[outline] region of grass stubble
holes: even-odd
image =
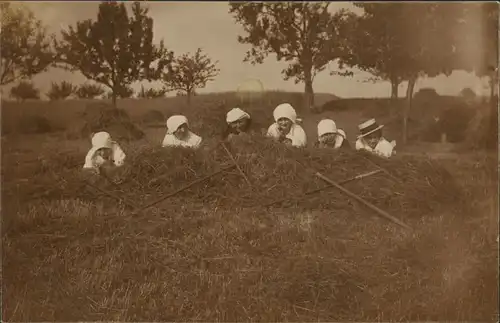
[[[253,191],[235,171],[216,177],[137,214],[121,204],[83,188],[79,170],[63,170],[73,156],[54,155],[32,168],[29,183],[3,182],[3,316],[6,321],[385,321],[452,320],[497,321],[498,288],[497,227],[498,196],[495,164],[484,160],[474,163],[458,160],[440,164],[401,156],[381,164],[403,181],[402,185],[381,174],[346,184],[347,188],[412,226],[414,231],[406,231],[376,216],[332,187],[298,202],[289,202],[267,209],[258,207],[277,198],[299,195],[304,192],[325,185],[295,163],[296,159],[338,181],[372,170],[374,166],[353,154],[332,155],[316,149],[290,151],[265,141],[248,145],[235,143],[230,149],[252,182]],[[123,192],[116,192],[141,205],[213,171],[228,161],[224,151],[211,147],[195,153],[179,150],[138,150],[129,157],[129,165],[113,176]],[[117,188],[102,181],[98,184],[111,191]],[[46,195],[33,199],[41,190]],[[2,171],[9,167],[4,159]]]

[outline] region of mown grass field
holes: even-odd
[[[186,192],[181,197],[133,216],[128,209],[100,197],[81,198],[70,192],[63,197],[34,198],[49,189],[40,184],[54,175],[39,172],[41,163],[54,171],[59,167],[49,164],[66,154],[81,155],[82,164],[89,142],[88,138],[73,139],[68,135],[78,123],[78,113],[85,108],[85,102],[65,101],[56,103],[24,102],[22,106],[11,103],[2,105],[2,188],[3,318],[7,321],[348,321],[498,321],[498,172],[497,155],[479,152],[441,159],[437,163],[447,169],[463,193],[453,206],[438,207],[432,215],[426,214],[407,219],[415,230],[405,231],[376,216],[367,216],[366,208],[332,189],[297,203],[266,209],[236,204],[223,204],[204,200],[208,195],[217,202],[217,179]],[[273,93],[249,102],[228,94],[195,97],[191,108],[180,98],[152,100],[124,100],[119,103],[146,133],[146,139],[123,144],[126,151],[134,151],[145,145],[159,146],[166,130],[156,126],[164,122],[143,121],[146,111],[157,110],[167,115],[182,112],[192,120],[193,130],[206,138],[216,131],[212,128],[230,107],[242,103],[265,129],[272,121],[272,108],[283,100],[299,106],[300,96],[286,93]],[[397,111],[391,110],[387,100],[348,99],[317,115],[297,108],[310,141],[315,139],[316,124],[322,117],[333,117],[354,141],[357,124],[365,117],[375,117],[387,125],[388,138],[398,137]],[[23,134],[18,127],[20,119],[43,114],[55,131],[43,134]],[[374,179],[355,184],[390,194],[390,185],[376,186]],[[278,180],[281,196],[295,195],[298,187],[285,188],[287,177]],[[247,163],[280,164],[284,161],[265,156]],[[147,202],[147,198],[134,192],[123,192],[136,203]],[[406,154],[418,159],[430,158],[406,146]],[[254,171],[247,175],[254,184],[262,174]],[[317,99],[318,106],[332,99],[325,95]],[[182,186],[182,180],[173,175],[177,169],[170,169],[176,185]],[[320,207],[325,199],[337,201],[328,207]],[[422,204],[439,204],[439,201],[422,200]],[[53,179],[54,186],[65,184]]]

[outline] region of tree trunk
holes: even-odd
[[[117,108],[115,107],[117,107],[117,95],[114,89],[112,92],[112,103],[113,107]]]
[[[412,98],[416,81],[418,76],[414,75],[416,76],[411,76],[408,81],[408,84],[406,94],[406,103],[404,108],[403,119],[403,136],[402,138],[403,144],[406,144],[408,140],[408,121],[412,106]]]
[[[312,71],[311,73],[312,68],[305,68],[304,70],[304,74],[305,78],[304,81],[305,85],[304,94],[305,107],[309,110],[314,108],[314,95],[312,77]]]
[[[398,97],[398,92],[400,81],[399,77],[395,76],[392,76],[390,81],[391,83],[391,99],[397,99]]]
[[[192,94],[191,91],[187,91],[186,94],[188,107],[189,106],[191,105],[191,98]]]

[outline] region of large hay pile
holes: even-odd
[[[469,268],[463,265],[473,242],[477,250],[489,250],[484,237],[466,222],[459,226],[444,226],[445,222],[455,214],[463,220],[470,215],[464,209],[434,217],[438,210],[473,201],[473,197],[464,198],[453,179],[443,167],[432,162],[399,157],[387,161],[371,158],[400,179],[400,184],[381,174],[345,184],[347,188],[416,228],[411,235],[374,216],[372,212],[332,188],[308,197],[293,207],[289,204],[266,211],[261,205],[276,198],[299,195],[306,190],[326,185],[313,176],[312,168],[338,181],[375,169],[373,165],[359,154],[316,149],[291,150],[258,137],[249,142],[242,138],[229,147],[252,183],[252,190],[235,170],[214,177],[137,214],[94,189],[85,189],[82,184],[81,157],[75,154],[47,156],[45,164],[30,181],[13,190],[34,189],[49,194],[41,200],[20,201],[25,210],[14,212],[3,211],[15,220],[4,223],[4,269],[6,302],[3,315],[13,321],[110,321],[352,321],[483,320],[496,303],[497,290],[491,287],[496,278],[496,259],[471,259]],[[223,150],[208,142],[207,146],[197,151],[177,149],[128,149],[128,164],[111,176],[117,186],[100,179],[93,184],[142,206],[230,163]],[[461,280],[447,281],[455,268]],[[471,313],[456,311],[465,304],[471,308]],[[490,288],[476,288],[480,278]],[[74,161],[80,162],[75,170],[67,167]],[[471,276],[484,268],[490,271]],[[464,240],[472,232],[478,235]],[[15,200],[3,197],[12,205]]]
[[[420,218],[442,208],[451,206],[461,194],[452,177],[445,169],[428,160],[423,161],[401,156],[390,160],[384,160],[357,152],[333,153],[329,150],[313,149],[289,149],[263,138],[241,138],[229,148],[241,167],[251,181],[253,188],[249,188],[236,169],[213,177],[155,206],[160,208],[172,205],[191,205],[201,203],[206,206],[234,208],[257,208],[277,199],[299,197],[307,191],[326,186],[324,182],[314,176],[314,171],[318,171],[335,181],[339,182],[377,169],[376,164],[387,170],[392,176],[381,173],[345,184],[348,189],[368,201],[400,218]],[[139,148],[129,152],[126,165],[108,175],[114,184],[101,177],[95,184],[107,191],[131,199],[137,206],[149,203],[164,195],[231,164],[230,160],[225,151],[214,143],[206,143],[205,147],[197,151],[181,149]],[[82,190],[84,177],[80,170],[70,170],[63,175],[64,179],[54,180],[61,175],[55,174],[76,157],[65,157],[64,162],[52,161],[41,171],[47,175],[40,177],[40,185],[47,185],[51,181],[58,184],[54,187],[45,189],[45,194],[54,198],[78,198],[94,200],[94,196],[87,190]],[[311,209],[348,209],[352,207],[348,197],[334,188],[329,188],[318,194],[311,195],[299,203],[300,207]],[[35,180],[30,188],[36,190],[37,185]]]
[[[116,108],[108,104],[98,102],[100,103],[92,103],[88,104],[81,117],[83,124],[79,127],[80,133],[83,137],[88,137],[93,133],[103,131],[110,133],[113,139],[129,141],[141,139],[145,136],[144,132],[135,125],[131,120],[128,114],[124,110]]]

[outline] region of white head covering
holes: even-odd
[[[173,134],[182,124],[186,124],[188,123],[188,119],[185,116],[181,115],[175,115],[168,118],[168,119],[166,123],[168,133]]]
[[[110,134],[106,132],[98,132],[92,136],[92,147],[96,150],[103,148],[112,148],[112,142]]]
[[[336,124],[333,120],[329,119],[324,119],[319,122],[317,127],[318,133],[318,137],[320,137],[325,134],[334,133],[334,134],[338,133],[338,130]]]
[[[279,105],[274,109],[273,116],[276,122],[281,118],[286,118],[290,119],[293,123],[297,123],[297,115],[295,110],[292,105],[288,103],[284,103]]]
[[[113,158],[115,166],[123,166],[126,156],[121,148],[116,142],[112,141],[110,134],[106,132],[98,132],[92,136],[92,148],[88,152],[86,156],[85,161],[84,168],[94,168],[99,166],[103,162],[102,158],[96,158],[95,154],[99,149],[104,148],[108,148],[112,149]]]
[[[227,113],[226,118],[226,122],[229,123],[230,123],[246,118],[250,119],[250,115],[246,112],[239,108],[234,108]]]

